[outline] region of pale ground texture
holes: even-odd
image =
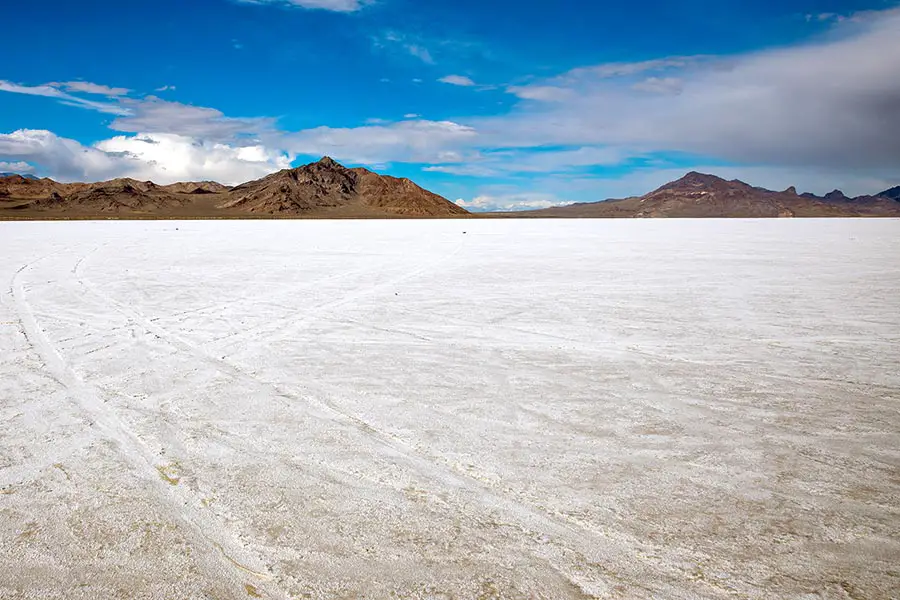
[[[900,220],[476,221],[0,223],[0,598],[7,599],[469,598],[900,599]]]

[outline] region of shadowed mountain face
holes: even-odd
[[[894,200],[900,201],[900,186],[895,186],[876,195],[882,197],[890,198]]]
[[[830,217],[853,216],[900,216],[900,203],[888,197],[876,196],[847,197],[837,189],[821,198],[811,194],[798,195],[794,187],[781,192],[755,187],[738,180],[728,181],[713,175],[691,172],[680,179],[669,183],[643,196],[624,199],[570,205],[526,212],[521,216],[544,217],[633,217],[644,218],[663,217],[714,218],[733,217],[744,218],[767,217]]]
[[[64,184],[48,179],[29,179],[16,175],[0,179],[0,215],[57,218],[99,216],[191,217],[292,216],[327,217],[447,217],[468,215],[467,211],[440,196],[423,189],[406,179],[382,176],[362,168],[349,169],[326,157],[319,161],[294,169],[283,170],[263,178],[230,188],[214,182],[181,182],[164,186],[130,179],[121,179],[89,184],[82,183]]]

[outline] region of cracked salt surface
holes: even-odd
[[[900,371],[900,220],[512,221],[283,221],[0,223],[0,469],[0,598],[900,598]]]

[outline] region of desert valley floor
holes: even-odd
[[[782,220],[224,221],[0,223],[0,597],[5,599],[190,598],[542,598],[887,600],[900,597],[900,220]]]

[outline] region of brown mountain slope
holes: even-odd
[[[0,199],[27,199],[48,198],[55,192],[60,195],[66,195],[86,186],[86,184],[63,184],[48,178],[39,179],[23,177],[19,175],[11,175],[0,178]]]
[[[667,184],[643,196],[589,203],[583,203],[526,212],[521,216],[538,217],[654,218],[664,217],[701,218],[813,217],[880,216],[900,216],[900,203],[884,197],[863,196],[851,199],[838,192],[833,192],[821,198],[810,194],[798,195],[793,187],[781,192],[751,186],[738,180],[727,181],[716,176],[692,172],[679,179]]]
[[[90,184],[82,184],[77,188],[36,199],[32,206],[39,209],[73,210],[78,211],[96,211],[100,213],[113,213],[133,211],[140,212],[155,211],[168,208],[178,207],[184,204],[183,200],[159,186],[149,181],[143,182],[126,178]]]
[[[408,180],[379,175],[362,168],[347,169],[327,156],[319,161],[298,168],[283,170],[258,180],[245,183],[232,189],[228,194],[229,199],[220,205],[223,209],[233,209],[246,212],[278,215],[324,213],[369,215],[438,216],[464,215],[468,212],[442,197],[425,190]]]

